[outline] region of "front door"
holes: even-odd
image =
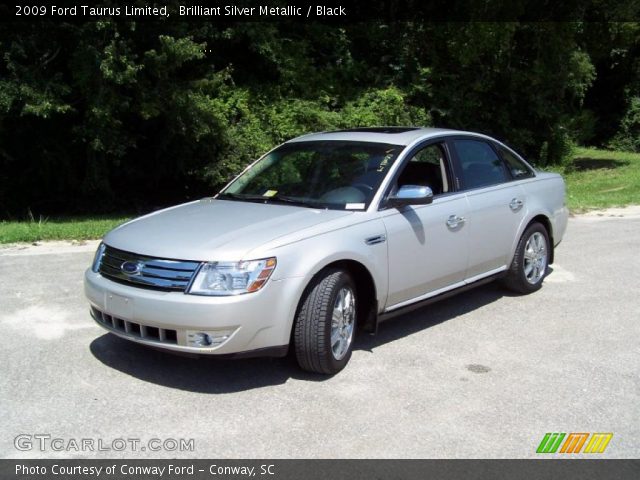
[[[454,191],[449,159],[444,144],[436,142],[416,148],[408,157],[390,190],[390,195],[403,185],[427,185],[434,191],[433,204],[382,209],[379,213],[387,229],[389,288],[386,310],[389,311],[431,296],[463,282],[466,268],[469,236],[466,220],[469,211],[465,193]]]

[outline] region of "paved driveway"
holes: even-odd
[[[525,297],[512,296],[492,284],[383,324],[377,337],[360,337],[348,369],[331,379],[303,374],[288,359],[259,359],[236,361],[183,358],[151,350],[107,334],[91,321],[82,292],[82,274],[93,255],[93,245],[0,250],[0,457],[208,457],[212,458],[299,457],[532,457],[545,432],[614,432],[604,457],[640,457],[640,215],[623,218],[590,216],[571,219],[567,235],[557,252],[556,263],[541,292]],[[74,440],[103,440],[103,447],[114,447],[113,439],[140,439],[143,447],[151,439],[193,439],[194,452],[74,451]],[[13,439],[20,434],[47,434],[60,439],[61,451],[17,451]]]

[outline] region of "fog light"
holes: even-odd
[[[198,332],[189,336],[190,342],[193,346],[201,347],[206,346],[210,346],[213,342],[211,338],[207,333],[202,332]]]
[[[230,337],[233,332],[232,330],[221,330],[217,331],[187,331],[187,345],[191,347],[203,348],[219,346],[225,342]]]

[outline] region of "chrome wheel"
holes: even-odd
[[[527,282],[533,285],[538,283],[543,278],[546,271],[547,263],[547,245],[546,240],[543,234],[539,232],[534,232],[528,239],[525,245],[523,260],[524,262],[524,272]]]
[[[342,360],[348,351],[353,338],[355,322],[355,299],[354,294],[351,288],[345,286],[340,289],[336,298],[333,310],[331,325],[331,348],[333,356],[336,360]]]

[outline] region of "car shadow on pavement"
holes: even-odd
[[[354,346],[355,349],[371,351],[375,348],[455,318],[461,315],[466,314],[506,296],[515,296],[516,294],[504,288],[497,283],[493,282],[437,302],[388,320],[379,324],[377,333],[373,335],[361,334]]]
[[[291,355],[284,358],[265,358],[230,360],[207,357],[188,357],[153,349],[123,339],[111,334],[105,334],[94,340],[89,347],[94,357],[105,365],[146,382],[177,389],[200,393],[215,394],[230,393],[283,384],[290,379],[313,381],[324,381],[332,377],[307,373],[300,370]],[[489,284],[384,322],[376,335],[360,334],[356,339],[353,349],[371,351],[375,348],[462,315],[495,301],[509,293],[496,284]]]
[[[108,333],[94,340],[89,347],[93,356],[107,366],[144,381],[177,389],[200,393],[217,394],[231,393],[269,386],[282,384],[292,377],[311,380],[324,380],[325,377],[300,372],[290,357],[280,358],[258,358],[233,360],[212,358],[205,356],[186,356],[158,350],[135,343]]]

